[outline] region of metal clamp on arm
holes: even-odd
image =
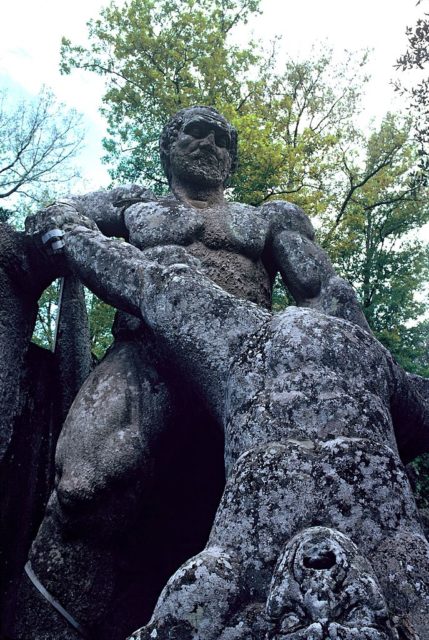
[[[49,248],[54,254],[59,252],[65,245],[64,241],[62,239],[64,236],[64,232],[60,229],[52,229],[44,234],[41,239],[44,246],[49,244]]]

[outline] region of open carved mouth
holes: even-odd
[[[392,637],[390,633],[391,626],[383,596],[373,575],[371,566],[360,556],[358,548],[346,536],[335,530],[322,527],[314,527],[301,532],[288,542],[275,570],[266,607],[268,618],[273,625],[267,635],[267,640],[324,640],[356,637],[360,640],[387,640]]]

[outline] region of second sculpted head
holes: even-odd
[[[162,165],[170,185],[175,180],[196,184],[207,187],[225,187],[237,164],[237,132],[223,116],[215,108],[200,106],[195,106],[177,112],[164,127],[160,139],[160,153]]]

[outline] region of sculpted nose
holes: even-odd
[[[210,131],[205,138],[201,140],[200,145],[201,146],[211,146],[209,147],[215,146],[215,133],[214,131]]]

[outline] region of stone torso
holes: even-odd
[[[396,446],[389,409],[392,390],[392,379],[386,351],[371,335],[355,325],[304,309],[290,307],[270,321],[261,333],[257,333],[245,344],[230,370],[226,433],[226,460],[230,467],[243,452],[270,442],[283,442],[291,438],[313,448],[314,442],[332,440],[339,437],[364,438],[379,445],[386,444],[396,452]]]
[[[271,307],[271,291],[273,274],[269,273],[262,259],[268,230],[268,220],[262,217],[259,210],[253,207],[236,203],[228,203],[204,209],[197,209],[182,203],[172,196],[168,196],[157,201],[137,204],[128,208],[125,215],[125,223],[129,232],[129,241],[149,256],[151,248],[167,245],[178,245],[186,247],[188,252],[199,259],[206,275],[225,290],[237,297],[249,300],[266,308]]]

